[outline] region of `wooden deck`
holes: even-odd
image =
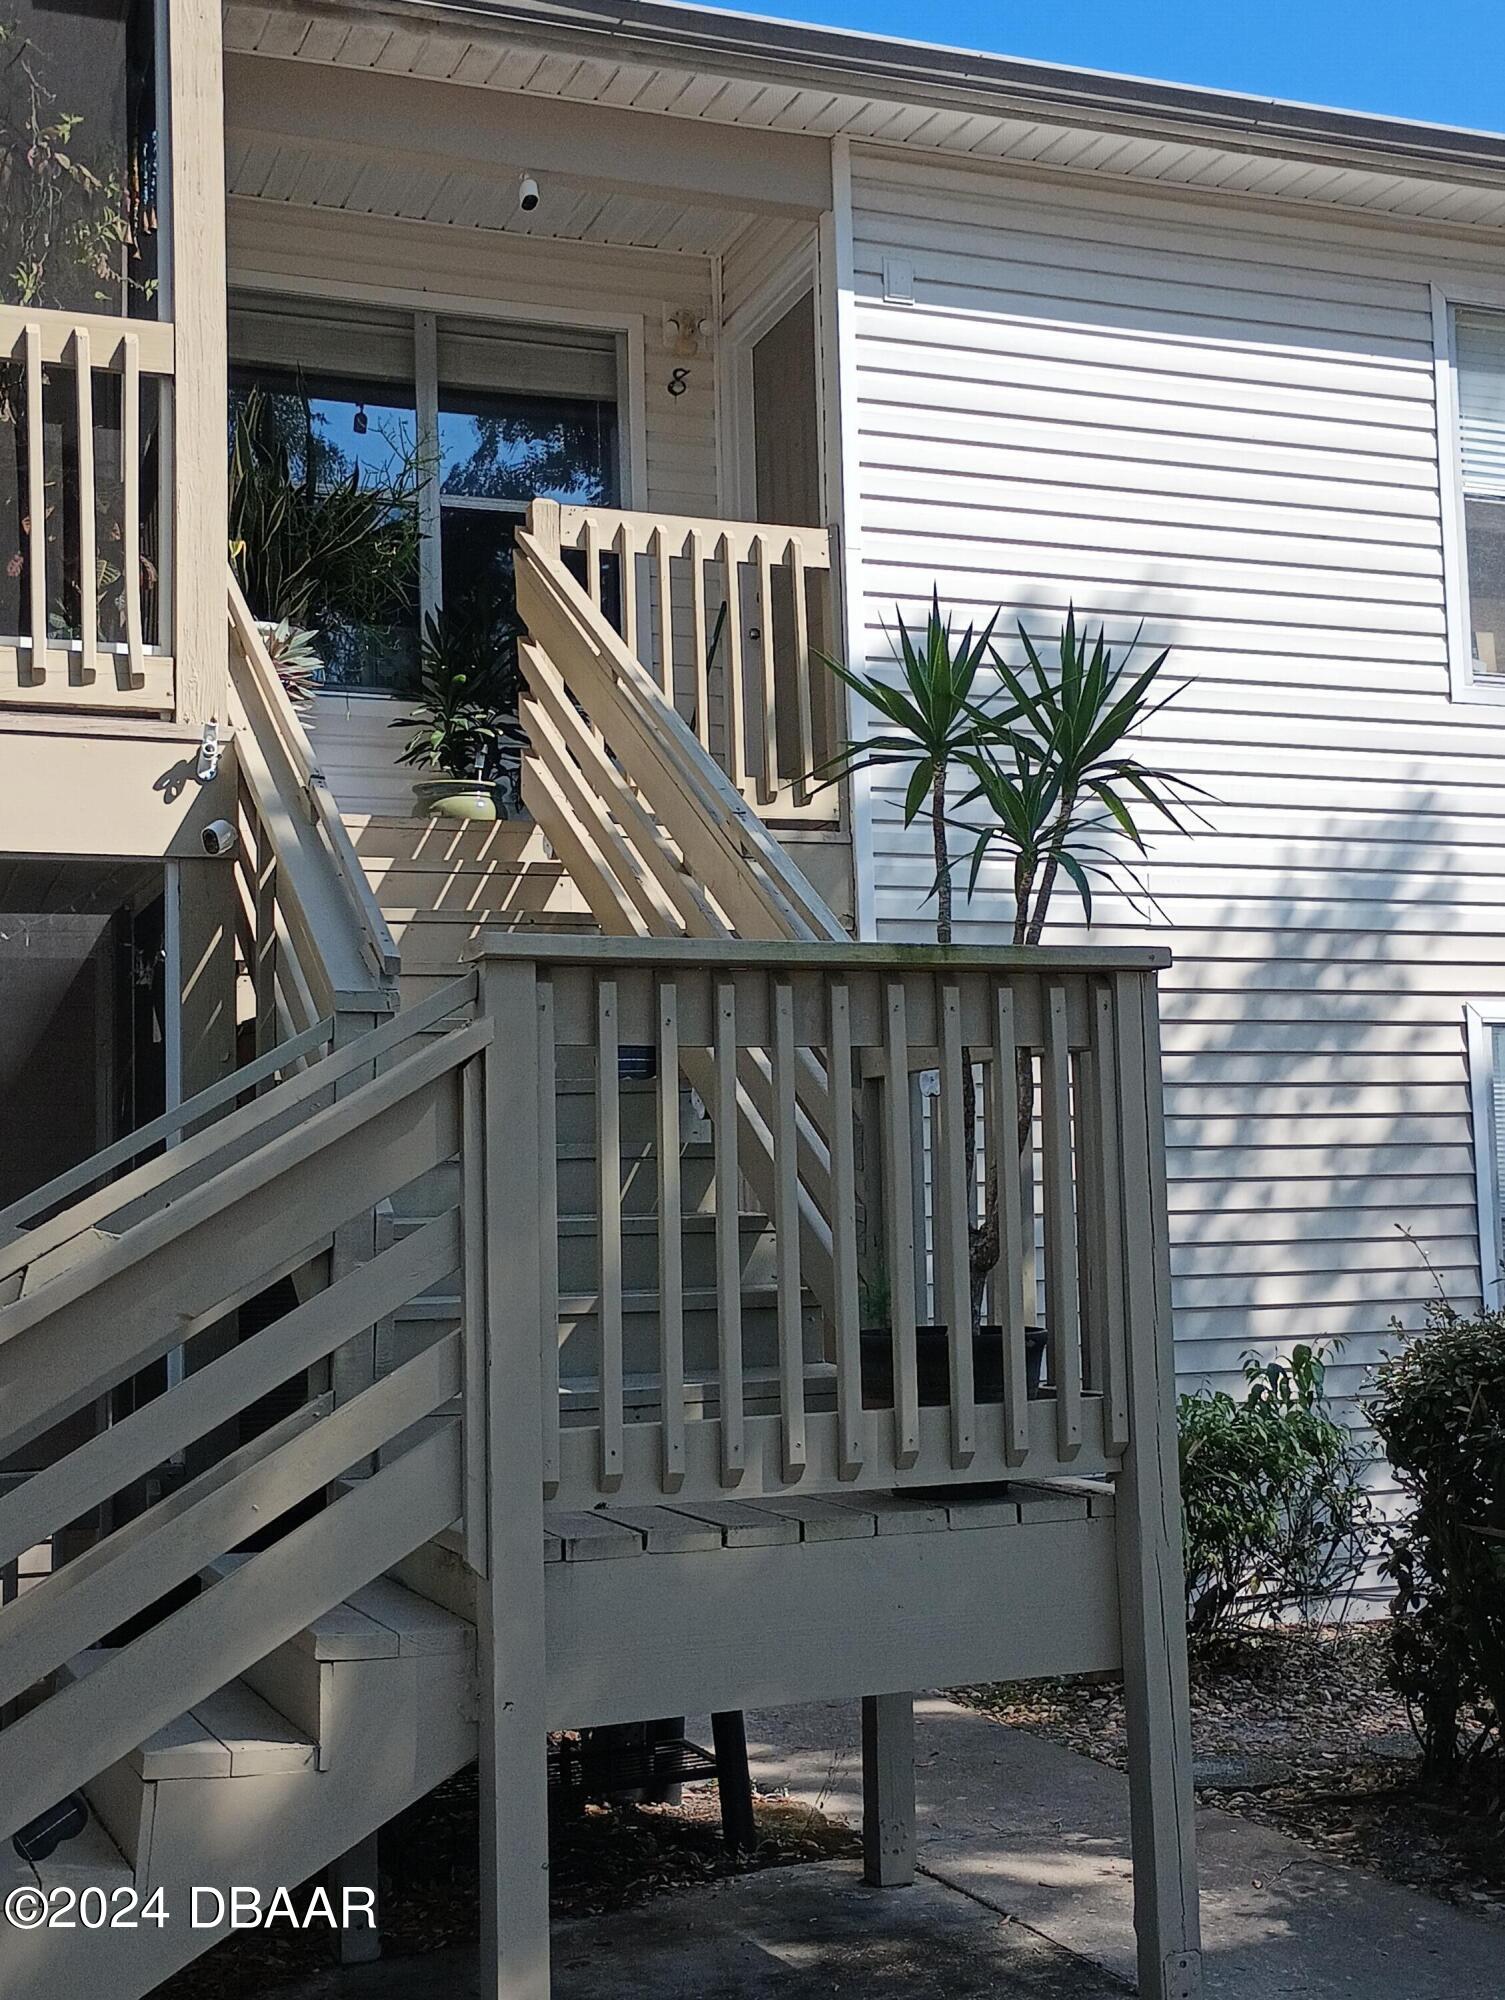
[[[1083,1480],[912,1494],[872,1492],[545,1511],[544,1532],[548,1728],[575,1728],[636,1721],[646,1714],[763,1706],[1052,1673],[1107,1671],[1121,1664],[1116,1503],[1107,1483]],[[465,1566],[458,1536],[447,1534],[397,1565],[397,1576],[466,1620],[477,1615],[476,1578]]]

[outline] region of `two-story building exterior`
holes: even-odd
[[[1433,1267],[1453,1296],[1498,1295],[1501,1207],[1495,1037],[1505,1018],[1494,757],[1502,710],[1505,140],[636,0],[159,5],[21,10],[18,59],[0,74],[8,195],[0,449],[0,1090],[0,1654],[0,1776],[25,1820],[80,1787],[101,1879],[175,1883],[192,1861],[311,1873],[479,1753],[497,1992],[544,2000],[544,1730],[833,1694],[865,1696],[875,1817],[902,1830],[908,1688],[967,1679],[1122,1667],[1131,1693],[1141,1990],[1174,2000],[1199,1991],[1177,1564],[1173,1396],[1299,1337],[1344,1341],[1331,1381],[1354,1399],[1395,1315],[1414,1322]],[[1050,636],[1067,613],[1159,650],[1184,686],[1139,747],[1205,793],[1197,829],[1149,833],[1141,894],[1103,893],[1090,931],[1063,894],[1039,951],[1012,954],[1006,873],[986,867],[948,954],[929,946],[932,861],[881,770],[823,787],[812,776],[864,716],[846,711],[822,653],[877,671],[935,591],[954,615]],[[430,812],[399,756],[419,680],[473,634],[520,692],[520,811],[472,822]],[[989,1173],[1014,1220],[977,1326],[966,1235]],[[76,1989],[94,1947],[85,1936],[15,1971],[18,1993]],[[190,1946],[147,1938],[118,1992],[146,1992]],[[1040,1116],[1018,1151],[1000,1140],[1026,1068]],[[287,666],[287,627],[313,623],[316,673]]]

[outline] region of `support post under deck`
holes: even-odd
[[[1142,977],[1115,987],[1115,1041],[1122,1102],[1124,1242],[1150,1248],[1124,1261],[1130,1440],[1117,1486],[1116,1521],[1139,1990],[1143,2000],[1199,2000],[1203,1992],[1196,1865],[1175,1389],[1158,1023],[1153,979]]]
[[[881,1887],[910,1886],[916,1872],[916,1838],[913,1695],[906,1692],[863,1697],[862,1707],[863,1825],[864,1879],[869,1885]]]
[[[484,1173],[487,1574],[478,1593],[480,1694],[480,1824],[482,1925],[479,1994],[490,2000],[549,2000],[550,1979],[541,1432],[537,1423],[519,1420],[519,1413],[539,1410],[541,1399],[540,1335],[555,1338],[555,1328],[541,1329],[542,1293],[538,1086],[539,1047],[536,980],[533,966],[491,961],[483,965],[481,994],[495,1031],[484,1062]]]

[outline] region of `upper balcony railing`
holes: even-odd
[[[15,443],[15,466],[0,503],[0,569],[5,585],[0,616],[0,702],[155,712],[173,708],[172,608],[166,593],[162,441],[168,388],[174,371],[174,328],[162,322],[0,306],[0,386]]]
[[[223,106],[219,0],[164,0],[163,8],[60,13],[42,0],[18,0],[0,96],[0,135],[7,162],[7,197],[0,223],[0,710],[139,714],[195,724],[224,715],[226,504]]]

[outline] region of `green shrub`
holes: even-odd
[[[1361,1440],[1330,1414],[1325,1392],[1325,1349],[1302,1344],[1294,1347],[1289,1361],[1244,1357],[1245,1395],[1240,1401],[1222,1391],[1181,1396],[1178,1404],[1188,1626],[1194,1640],[1204,1642],[1295,1614],[1310,1616],[1350,1590],[1368,1553],[1372,1516],[1362,1477],[1371,1454]]]
[[[1505,1312],[1464,1316],[1440,1299],[1428,1307],[1426,1331],[1381,1365],[1370,1414],[1411,1509],[1389,1536],[1385,1570],[1395,1583],[1390,1651],[1396,1685],[1412,1708],[1430,1776],[1451,1776],[1464,1765],[1489,1766],[1498,1785],[1505,1765]]]

